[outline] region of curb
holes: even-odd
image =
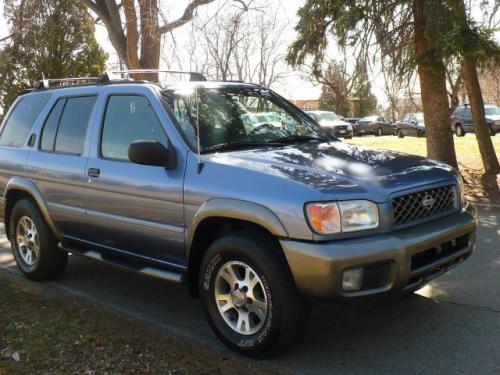
[[[496,204],[480,203],[471,202],[474,206],[488,208],[496,208],[500,209],[500,204]]]

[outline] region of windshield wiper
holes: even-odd
[[[276,142],[233,142],[217,144],[204,149],[199,153],[203,154],[215,152],[220,151],[228,151],[241,149],[250,148],[274,146],[282,146],[282,142]]]
[[[329,139],[319,137],[303,135],[293,135],[285,137],[282,138],[274,139],[273,142],[283,144],[302,142],[319,141],[323,142],[327,142],[328,140]]]

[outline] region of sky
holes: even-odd
[[[320,87],[312,84],[299,72],[286,67],[287,75],[272,87],[272,88],[284,96],[290,99],[315,99],[319,98],[320,92]],[[280,10],[279,15],[280,21],[286,24],[285,39],[283,48],[286,49],[287,45],[293,41],[295,34],[294,27],[297,22],[297,11],[305,2],[305,0],[264,0],[247,0],[250,1],[259,2],[259,1],[279,7]],[[116,53],[109,41],[106,30],[104,26],[96,25],[96,38],[102,47],[109,54],[108,67],[112,68],[116,68],[117,58]],[[175,19],[181,15],[189,0],[179,0],[175,2],[168,0],[160,0],[160,7],[164,14],[169,20]],[[389,103],[383,89],[384,82],[381,74],[370,73],[370,79],[372,86],[372,91],[377,98],[379,104],[385,106]],[[234,0],[216,0],[214,3],[198,8],[198,15],[199,19],[208,18],[217,11],[222,4],[227,4],[227,6],[236,6]],[[176,44],[182,46],[183,42],[188,40],[191,29],[189,24],[174,31],[168,38],[175,38]],[[0,0],[0,39],[8,34],[8,26],[3,16],[3,0]],[[164,61],[169,58],[167,49],[164,47],[162,59]],[[497,32],[496,37],[500,43],[500,32]]]

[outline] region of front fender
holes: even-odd
[[[28,194],[33,198],[37,205],[47,224],[55,236],[59,239],[61,238],[60,232],[59,232],[52,219],[47,208],[47,205],[42,195],[38,189],[34,182],[28,179],[20,177],[12,177],[8,182],[5,188],[3,198],[5,203],[4,212],[5,224],[7,230],[8,223],[8,219],[6,210],[9,206],[8,202],[9,198],[9,194],[11,196],[14,191],[22,191]],[[7,234],[9,232],[6,230]]]
[[[289,237],[288,233],[285,227],[278,217],[269,209],[262,205],[247,201],[224,198],[215,198],[207,201],[201,205],[194,218],[192,223],[188,228],[186,235],[186,244],[189,253],[192,242],[198,226],[203,220],[213,217],[237,219],[254,223],[261,226],[267,230],[273,235],[281,238],[285,238]]]

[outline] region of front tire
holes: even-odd
[[[50,229],[46,223],[37,206],[31,200],[23,199],[15,204],[10,215],[9,228],[9,235],[11,242],[11,247],[16,263],[23,274],[32,280],[39,281],[51,280],[59,276],[64,272],[67,262],[68,254],[56,248],[57,242]]]
[[[402,129],[398,129],[396,132],[396,135],[400,138],[404,138],[404,135],[402,131],[400,130]]]
[[[381,128],[379,128],[377,129],[377,133],[376,135],[380,137],[381,136],[383,136],[383,132]]]
[[[206,315],[212,329],[224,344],[241,354],[252,357],[260,357],[276,355],[282,353],[291,347],[297,337],[302,331],[302,327],[306,319],[307,307],[297,291],[292,277],[280,248],[273,238],[269,238],[258,232],[251,231],[231,234],[215,241],[209,248],[202,261],[200,272],[199,288]]]

